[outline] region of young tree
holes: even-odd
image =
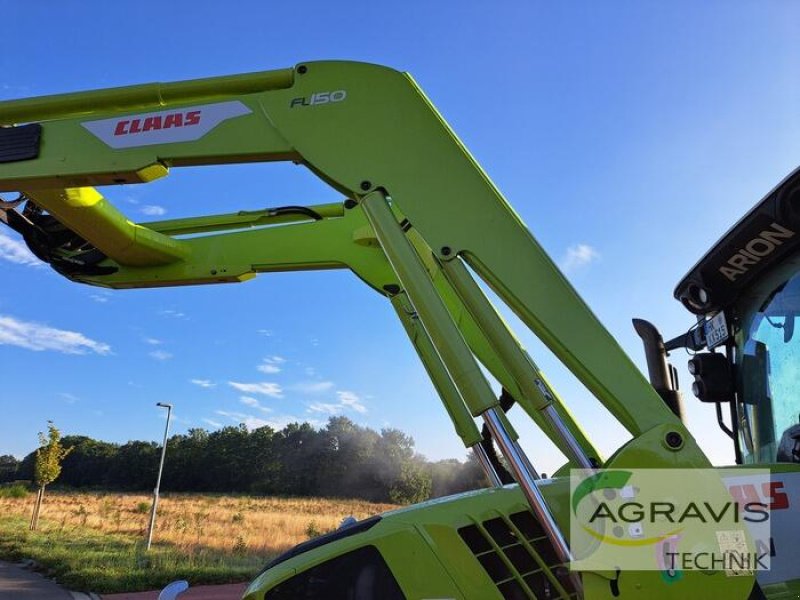
[[[57,479],[61,472],[61,463],[72,448],[64,448],[61,443],[61,433],[52,422],[48,420],[48,436],[39,431],[40,448],[36,451],[34,470],[34,482],[38,487],[37,497],[31,521],[30,530],[36,530],[38,523],[40,509],[43,499],[45,487]]]

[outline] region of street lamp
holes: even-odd
[[[160,461],[157,478],[156,485],[154,489],[146,548],[146,550],[150,550],[154,530],[160,485],[165,457],[171,415],[172,405],[170,404],[158,402],[155,406],[167,408],[167,418],[165,428]]]

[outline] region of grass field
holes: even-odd
[[[345,516],[352,515],[360,519],[395,507],[355,500],[189,495],[167,495],[160,499],[153,548],[145,554],[143,546],[149,515],[151,497],[146,495],[105,493],[51,493],[46,495],[37,532],[27,531],[35,495],[18,498],[0,498],[0,558],[13,559],[30,558],[42,565],[46,572],[71,589],[104,593],[158,588],[175,579],[187,579],[191,584],[239,582],[252,578],[270,558],[300,542],[335,528]]]

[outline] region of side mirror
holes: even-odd
[[[733,389],[730,365],[727,358],[723,355],[718,353],[698,353],[688,361],[689,372],[695,377],[692,386],[692,392],[700,401],[712,403],[729,402],[733,399]]]

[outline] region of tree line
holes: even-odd
[[[346,417],[331,417],[326,426],[318,429],[307,423],[291,423],[279,431],[267,426],[249,430],[243,425],[224,427],[214,431],[197,428],[169,438],[161,488],[163,491],[244,493],[262,495],[318,496],[358,498],[375,502],[410,503],[477,488],[487,485],[479,464],[470,458],[465,463],[454,459],[432,462],[415,452],[413,438],[399,430],[390,428],[379,431],[358,425]],[[160,452],[159,444],[147,441],[135,441],[119,444],[73,435],[63,437],[60,442],[68,452],[63,460],[61,473],[54,485],[63,487],[131,491],[151,490],[155,484]],[[20,461],[10,455],[0,456],[0,481],[33,480],[36,454],[32,452]]]

